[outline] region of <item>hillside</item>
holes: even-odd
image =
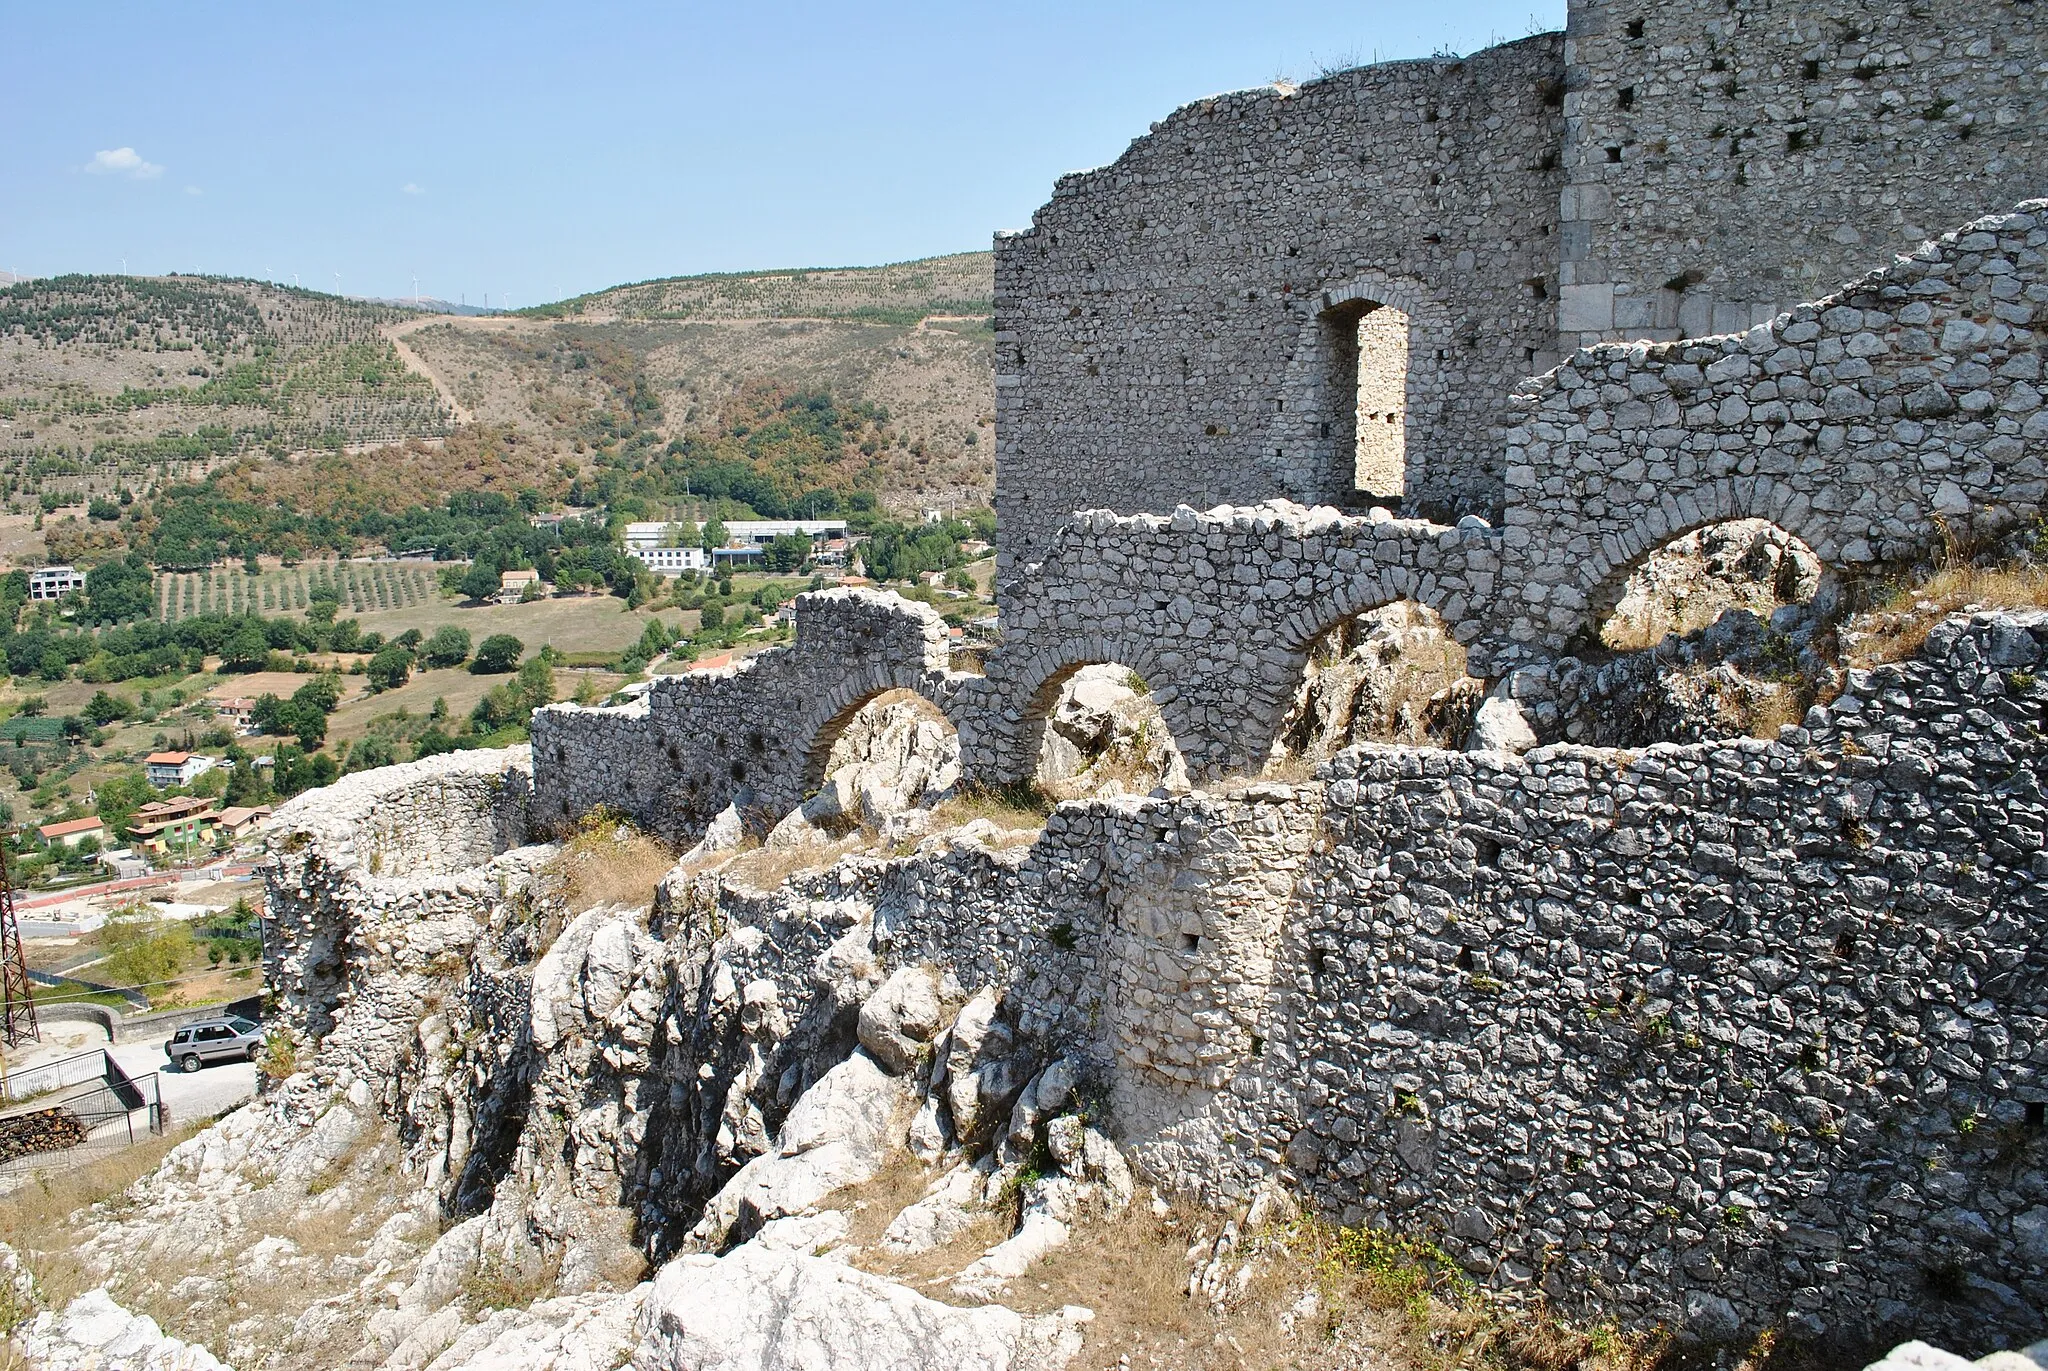
[[[146,499],[214,473],[223,494],[317,514],[373,507],[390,514],[464,490],[534,490],[544,499],[690,509],[705,494],[769,514],[820,507],[818,492],[867,492],[895,512],[985,504],[993,480],[992,261],[978,252],[882,267],[697,276],[632,284],[515,315],[451,315],[236,280],[94,276],[39,279],[0,289],[0,463],[4,463],[8,561],[99,557],[147,544],[162,502],[116,521],[111,505],[95,522],[65,511],[34,537],[29,517],[124,491]]]
[[[441,318],[404,325],[404,341],[443,382],[469,418],[530,435],[557,458],[581,465],[590,451],[646,433],[666,444],[749,438],[759,424],[763,393],[829,398],[842,411],[860,410],[879,421],[849,429],[846,447],[829,462],[833,482],[873,489],[893,508],[986,502],[993,478],[992,257],[976,252],[885,267],[687,277],[629,285],[510,316]]]
[[[188,477],[232,455],[352,446],[447,433],[452,417],[428,380],[410,371],[381,330],[413,316],[409,310],[250,281],[192,277],[66,276],[21,282],[0,289],[0,452],[11,497],[50,493],[63,500],[143,485],[153,476]]]

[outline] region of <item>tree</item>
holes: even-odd
[[[127,826],[137,808],[156,797],[156,792],[140,770],[124,776],[117,776],[100,782],[94,787],[97,815],[109,832],[124,840],[128,837]]]
[[[471,635],[467,630],[452,624],[439,626],[424,645],[423,659],[429,667],[457,667],[468,657],[471,646]]]
[[[181,921],[160,919],[143,906],[130,906],[110,916],[100,931],[100,944],[105,954],[99,968],[114,984],[159,988],[174,975],[193,949],[191,930]]]
[[[524,652],[524,642],[509,634],[500,633],[487,636],[478,647],[469,667],[473,674],[504,674],[514,670]]]
[[[700,624],[703,629],[716,629],[722,626],[724,619],[724,607],[718,600],[708,600],[700,607]]]
[[[222,646],[221,652],[223,668],[229,670],[252,671],[261,670],[268,660],[270,645],[266,634],[260,627],[250,624],[236,631]]]
[[[94,725],[103,727],[127,716],[130,711],[128,706],[105,690],[96,692],[84,710],[85,715]]]
[[[811,539],[804,534],[791,534],[776,537],[764,548],[764,560],[769,570],[781,572],[792,572],[800,570],[812,555],[813,547]]]
[[[707,552],[726,545],[730,536],[724,522],[714,515],[708,523],[703,526],[701,533],[701,545]]]
[[[373,690],[381,691],[401,687],[409,678],[413,662],[412,654],[401,644],[394,642],[381,647],[371,658],[364,671]]]
[[[500,572],[496,563],[487,559],[480,559],[473,563],[461,582],[462,593],[470,599],[479,602],[489,599],[498,593],[500,586]]]

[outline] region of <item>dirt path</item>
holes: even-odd
[[[475,423],[474,415],[458,401],[453,391],[404,340],[405,336],[417,330],[446,320],[439,316],[428,316],[381,327],[380,332],[393,346],[408,369],[428,380],[433,386],[442,402],[449,408],[457,424],[466,426]]]

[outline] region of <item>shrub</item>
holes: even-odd
[[[524,650],[523,642],[511,634],[498,633],[486,637],[478,647],[469,667],[473,674],[502,674],[511,672],[517,667]]]

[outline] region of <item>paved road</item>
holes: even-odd
[[[163,1047],[169,1035],[141,1042],[125,1043],[108,1048],[122,1068],[135,1078],[152,1071],[158,1072],[161,1095],[173,1126],[204,1120],[254,1095],[257,1066],[245,1061],[211,1063],[192,1073],[171,1072]]]

